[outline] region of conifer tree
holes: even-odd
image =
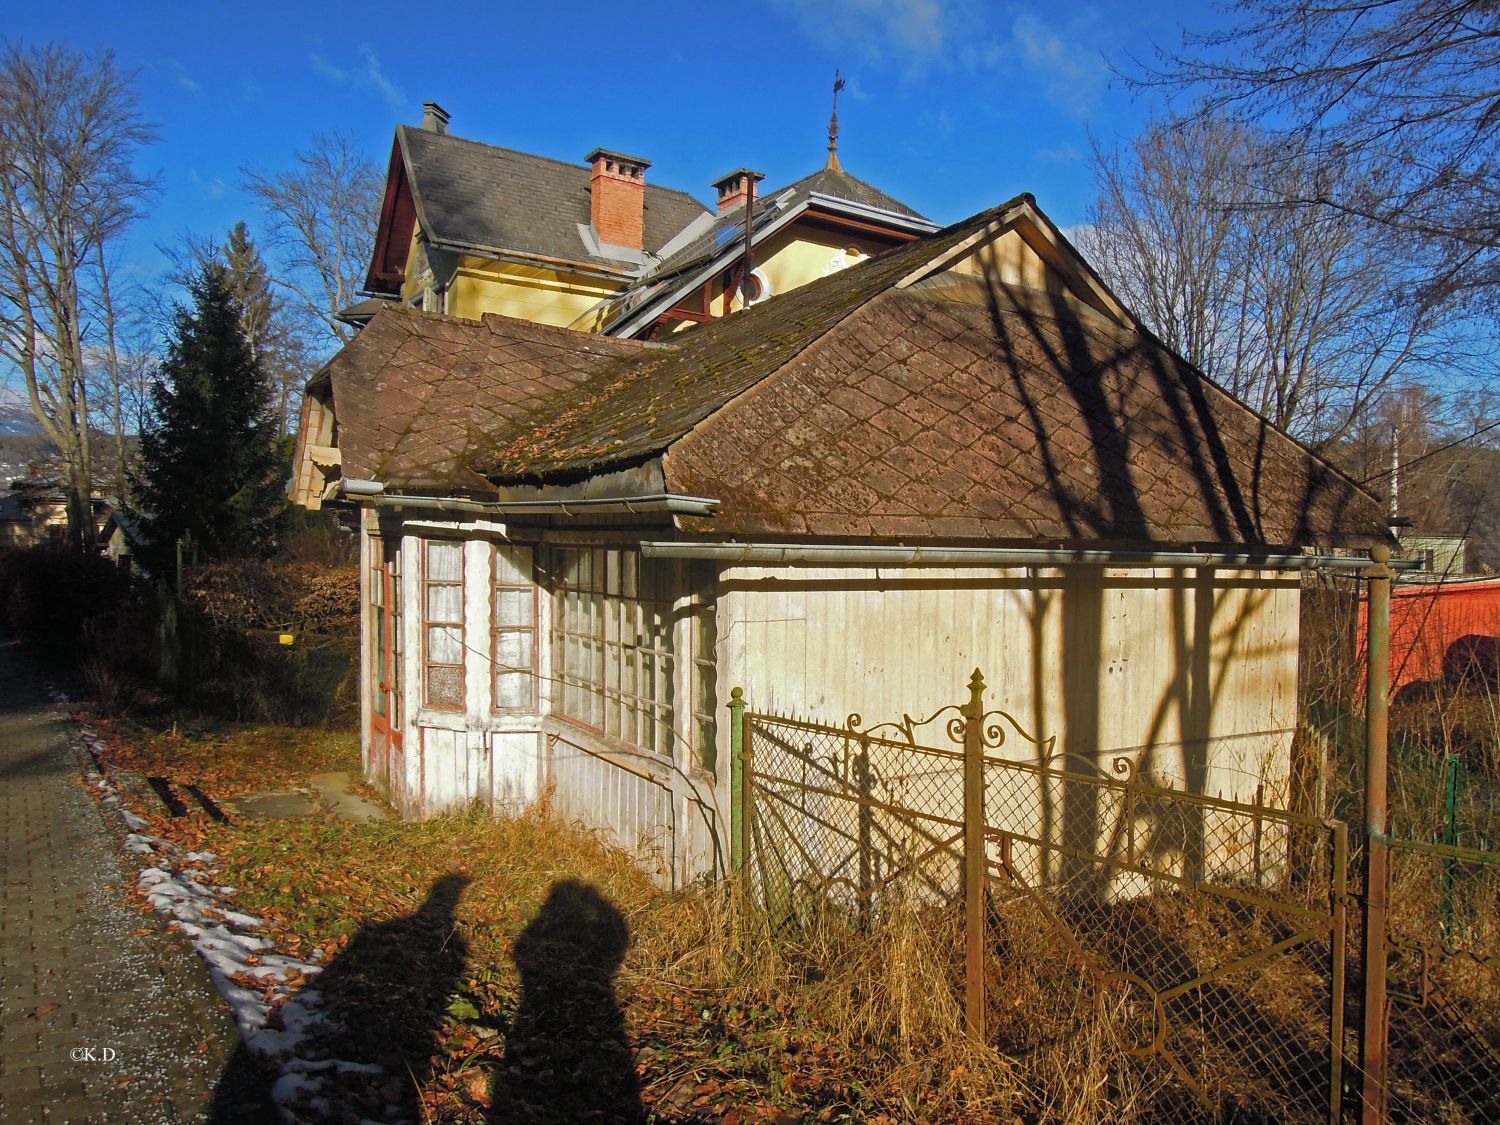
[[[146,564],[161,573],[171,562],[177,541],[188,537],[207,557],[244,557],[262,553],[272,546],[284,505],[284,459],[266,378],[243,330],[243,311],[235,295],[230,272],[222,262],[206,262],[189,285],[194,307],[175,309],[172,335],[152,385],[152,418],[141,434],[138,506],[147,514],[151,550]]]

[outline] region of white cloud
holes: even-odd
[[[313,70],[320,75],[342,85],[349,81],[349,72],[345,69],[329,62],[320,54],[316,52],[310,52],[308,58]]]
[[[1071,163],[1081,160],[1084,154],[1082,150],[1076,145],[1069,143],[1064,143],[1048,147],[1039,150],[1034,154],[1036,160],[1040,163]]]
[[[196,169],[189,169],[189,176],[193,184],[211,199],[221,199],[224,195],[226,188],[224,181],[218,177],[203,178]]]
[[[869,62],[889,63],[908,71],[921,71],[938,59],[949,40],[953,0],[775,0],[777,8],[790,17],[805,35],[827,47],[846,50]]]
[[[406,104],[406,97],[403,91],[385,74],[375,50],[369,43],[361,45],[358,50],[359,56],[364,65],[363,76],[366,82],[382,94],[392,109],[403,109]]]
[[[408,106],[406,94],[386,73],[375,49],[368,43],[363,43],[356,49],[357,63],[345,66],[331,61],[316,51],[309,52],[308,60],[314,72],[335,83],[366,88],[380,94],[392,110],[400,110]]]
[[[182,64],[175,60],[170,60],[169,65],[176,83],[181,89],[195,95],[201,92],[201,84],[190,75]]]
[[[1098,49],[1079,42],[1075,36],[1065,34],[1056,23],[1043,20],[1028,11],[1016,16],[1011,28],[1011,42],[1025,68],[1041,79],[1046,94],[1054,102],[1076,116],[1086,116],[1096,104],[1108,81],[1108,67]]]

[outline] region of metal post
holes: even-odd
[[[969,681],[970,702],[959,710],[964,718],[964,890],[966,950],[965,971],[965,1014],[968,1033],[981,1043],[985,1038],[985,1000],[984,977],[985,941],[985,875],[983,725],[984,717],[983,695],[985,683],[977,667]]]
[[[859,799],[857,815],[858,819],[858,884],[860,928],[862,932],[868,929],[871,920],[874,873],[873,813],[870,802],[872,798],[871,772],[869,762],[869,742],[867,737],[861,736],[858,742],[858,749],[854,764],[854,778]]]
[[[1461,765],[1459,754],[1450,750],[1445,758],[1445,826],[1443,842],[1450,847],[1456,845],[1458,836],[1458,799]],[[1451,940],[1453,924],[1453,900],[1455,864],[1451,856],[1444,861],[1442,885],[1441,933],[1445,942]]]
[[[1387,911],[1388,907],[1387,786],[1390,600],[1393,571],[1388,566],[1391,548],[1382,544],[1370,549],[1373,565],[1362,573],[1368,581],[1365,776],[1364,808],[1366,843],[1365,908],[1363,943],[1363,1008],[1361,1041],[1362,1095],[1362,1122],[1366,1125],[1380,1125],[1387,1120]]]
[[[744,715],[745,705],[742,688],[734,687],[728,707],[730,714],[730,743],[731,779],[730,789],[731,811],[730,840],[731,870],[738,877],[745,869],[747,859],[744,828],[746,809],[744,799],[745,781],[744,744]]]
[[[1330,876],[1331,936],[1329,1125],[1340,1125],[1343,1119],[1343,1076],[1345,1041],[1346,960],[1347,928],[1347,871],[1348,849],[1347,825],[1336,820],[1332,823],[1332,851]]]

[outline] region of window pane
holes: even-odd
[[[506,631],[495,634],[494,661],[497,671],[503,671],[521,669],[530,670],[532,666],[532,637],[529,632],[513,631]]]
[[[529,672],[503,672],[497,674],[495,680],[495,695],[497,707],[505,709],[530,710],[533,705],[533,678]]]
[[[529,548],[521,547],[509,547],[497,545],[495,549],[495,567],[493,580],[498,583],[509,585],[529,585],[531,581],[531,552]]]
[[[430,705],[441,707],[461,707],[463,700],[463,671],[460,667],[438,666],[430,666],[427,670],[427,699]]]
[[[427,661],[433,664],[463,664],[462,630],[460,626],[430,626],[428,630],[428,642]]]
[[[431,541],[427,545],[427,579],[431,581],[460,581],[462,577],[462,544]]]
[[[462,585],[441,585],[435,584],[428,587],[428,599],[427,614],[429,622],[458,623],[463,622],[462,593]]]
[[[494,590],[493,614],[495,626],[531,626],[534,622],[534,598],[531,589],[501,589]]]

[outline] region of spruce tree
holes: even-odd
[[[272,546],[284,506],[284,458],[266,377],[244,333],[242,312],[229,270],[220,261],[206,262],[190,282],[192,308],[179,306],[174,312],[172,337],[151,386],[152,417],[141,433],[137,505],[146,514],[151,548],[146,563],[159,573],[166,572],[178,541],[189,537],[204,557],[242,557],[262,554]]]

